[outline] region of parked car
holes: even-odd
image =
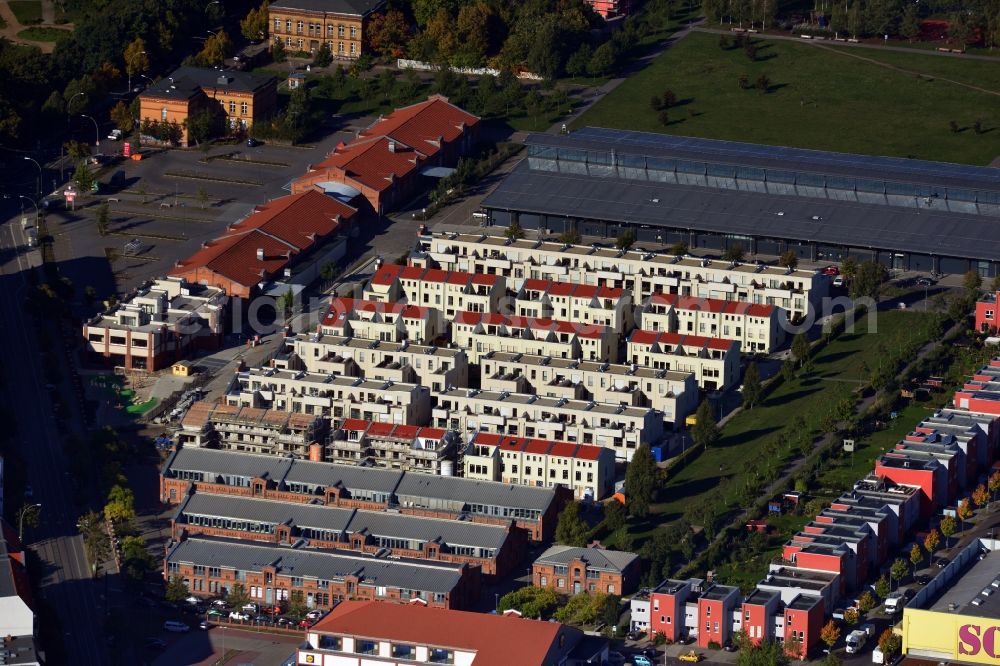
[[[255,614],[259,613],[260,608],[259,605],[253,602],[243,604],[242,610],[251,613]]]
[[[931,581],[931,577],[923,574],[918,574],[914,579],[917,584],[922,586],[925,585]]]
[[[223,599],[215,599],[211,601],[211,606],[218,608],[226,608],[228,603]]]
[[[249,137],[246,143],[247,147],[256,147],[262,144],[261,143],[261,142],[256,139],[252,137]]]
[[[634,666],[653,666],[652,662],[648,658],[643,655],[635,655],[632,659]],[[685,658],[682,655],[681,659]]]
[[[163,628],[165,631],[177,633],[185,633],[191,630],[188,624],[179,621],[169,620],[163,623]]]
[[[936,560],[936,564],[937,568],[942,569],[948,566],[950,562],[947,558],[941,557]]]
[[[936,283],[932,278],[923,277],[916,280],[916,285],[921,286],[927,287],[932,286]]]
[[[833,282],[833,286],[840,288],[845,286],[846,282],[843,276],[839,275],[834,278]]]
[[[845,609],[841,607],[834,609],[832,616],[833,619],[843,621],[844,619]]]
[[[702,655],[693,650],[689,651],[689,652],[682,654],[678,657],[680,661],[697,663],[702,659]]]
[[[209,617],[223,617],[221,618],[227,617],[227,613],[224,610],[214,607],[207,609],[206,615]]]
[[[212,626],[210,622],[206,619],[200,621],[199,626],[200,630],[208,630]]]
[[[229,619],[233,620],[244,621],[249,621],[252,616],[248,613],[244,611],[234,610],[229,613]]]
[[[314,609],[308,612],[305,617],[311,620],[317,620],[324,615],[322,611]]]
[[[298,622],[298,626],[302,628],[309,628],[316,622],[307,618],[306,617]]]
[[[107,138],[111,140],[118,141],[122,139],[123,133],[121,129],[112,129]]]
[[[201,601],[198,597],[191,595],[185,599],[185,603],[192,605],[197,605]]]
[[[840,271],[838,267],[834,265],[830,265],[821,270],[823,274],[829,276],[836,276],[840,274]]]

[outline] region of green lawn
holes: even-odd
[[[867,154],[894,155],[986,165],[1000,153],[1000,131],[951,133],[949,120],[966,128],[978,117],[986,128],[1000,127],[1000,98],[942,81],[924,79],[841,54],[839,48],[824,49],[792,42],[759,40],[758,60],[752,63],[741,49],[721,50],[718,35],[692,33],[577,119],[573,127],[591,125]],[[947,76],[1000,92],[1000,72],[993,62],[945,59],[916,51],[911,54],[855,49],[850,52],[935,76]],[[668,125],[662,125],[659,112],[652,110],[649,99],[667,89],[672,90],[679,102],[668,111]],[[769,93],[739,89],[738,78],[745,74],[752,85],[762,73],[770,79]]]
[[[857,321],[853,332],[844,332],[818,353],[812,370],[778,386],[763,403],[751,410],[741,412],[725,425],[721,441],[670,477],[660,493],[664,501],[653,506],[651,519],[631,525],[632,534],[639,546],[656,527],[680,518],[686,511],[707,501],[712,494],[720,491],[723,505],[735,508],[748,477],[763,459],[781,467],[766,451],[778,437],[793,437],[789,423],[799,414],[805,421],[807,431],[817,433],[823,419],[838,401],[850,395],[863,373],[863,364],[871,369],[878,368],[879,360],[908,340],[928,340],[931,333],[922,313],[894,310],[879,313],[875,325],[870,328],[868,318]]]
[[[774,557],[780,554],[784,543],[804,527],[811,517],[798,513],[789,513],[767,515],[768,531],[767,536],[756,543],[753,555],[748,558],[739,558],[738,562],[728,561],[715,569],[719,580],[725,584],[738,586],[744,590],[749,591],[765,576]]]
[[[62,29],[47,27],[31,27],[20,30],[17,34],[19,38],[33,41],[46,42],[55,42],[70,35],[72,31]]]
[[[18,20],[21,25],[29,25],[35,23],[40,23],[42,19],[41,4],[40,0],[9,0],[8,4],[12,12]]]

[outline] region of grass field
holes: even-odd
[[[40,0],[9,0],[8,4],[12,12],[18,20],[21,25],[28,25],[41,22],[42,18],[41,4]]]
[[[47,27],[28,27],[16,33],[19,38],[33,41],[46,42],[55,42],[71,34],[69,30]]]
[[[908,340],[928,341],[932,333],[922,314],[894,310],[879,313],[875,325],[871,327],[867,318],[857,321],[853,332],[846,332],[834,339],[815,357],[813,369],[777,387],[762,404],[749,411],[743,411],[725,425],[721,440],[670,478],[661,491],[662,502],[654,505],[649,520],[630,523],[630,531],[638,546],[659,526],[682,517],[686,511],[705,502],[711,494],[721,491],[723,505],[734,508],[739,502],[739,494],[760,459],[770,459],[764,451],[775,438],[792,434],[790,424],[794,416],[802,416],[807,432],[818,432],[822,421],[839,400],[850,395],[862,376],[864,367],[878,368],[879,360]]]
[[[1000,97],[936,79],[920,78],[842,54],[841,50],[780,41],[758,41],[758,59],[752,63],[741,49],[722,50],[716,35],[693,32],[574,121],[573,127],[591,125],[867,154],[893,155],[986,165],[1000,154]],[[853,53],[933,76],[945,76],[1000,92],[1000,72],[993,62],[945,59],[916,51],[912,54],[855,49]],[[667,89],[672,90],[678,101],[668,112],[668,125],[663,125],[649,98]],[[771,80],[767,93],[739,88],[738,78],[746,74],[751,86],[762,73]],[[952,119],[961,127],[969,127],[978,117],[988,131],[978,135],[970,130],[954,133],[948,127]]]

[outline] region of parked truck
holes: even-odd
[[[849,654],[859,653],[864,646],[869,635],[863,630],[854,630],[846,637],[846,652]]]

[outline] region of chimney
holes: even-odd
[[[264,259],[264,249],[262,248],[257,248],[256,253],[256,257],[258,261],[263,261]]]
[[[396,144],[394,140],[389,140],[388,143],[388,150],[391,154],[396,152]]]

